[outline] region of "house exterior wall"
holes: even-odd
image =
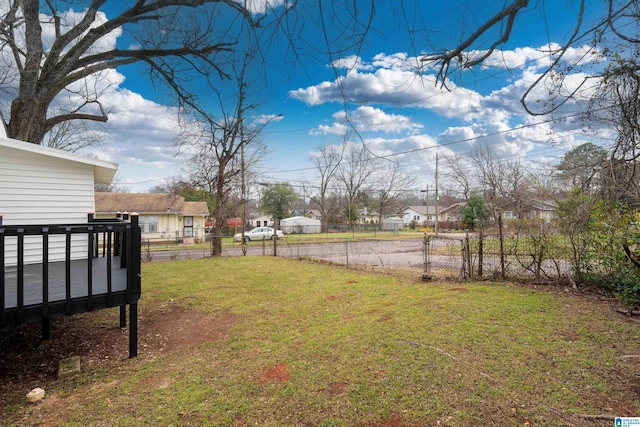
[[[0,149],[0,212],[3,216],[3,225],[63,224],[68,223],[87,223],[87,212],[94,210],[93,190],[94,186],[94,173],[93,166],[89,165],[7,147]],[[42,259],[41,237],[31,238],[25,237],[24,263],[40,263]],[[87,258],[87,237],[78,235],[72,237],[71,258],[76,259]],[[64,260],[64,236],[51,236],[49,254],[51,261]],[[6,265],[15,265],[17,249],[15,238],[6,241]]]
[[[415,220],[418,224],[421,224],[426,220],[425,215],[410,208],[408,208],[402,212],[402,218],[405,225],[409,225],[411,222]]]
[[[171,240],[182,236],[182,225],[183,221],[182,216],[175,213],[159,213],[139,212],[139,224],[141,228],[142,239],[157,240]],[[95,218],[104,219],[114,217],[115,213],[97,213]],[[178,234],[175,233],[179,230]]]

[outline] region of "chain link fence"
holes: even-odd
[[[406,238],[398,239],[331,239],[309,243],[291,238],[278,241],[277,255],[290,258],[309,259],[333,263],[355,268],[362,267],[370,267],[378,269],[401,270],[406,270],[419,273],[424,270],[425,262],[425,250],[424,241],[420,236],[413,239]]]
[[[449,278],[460,279],[484,277],[509,279],[518,278],[541,280],[556,280],[571,277],[571,267],[568,243],[560,236],[529,233],[509,233],[505,235],[474,233],[446,233],[421,235],[416,233],[415,238],[390,234],[376,238],[349,238],[318,235],[310,239],[308,235],[290,235],[275,242],[271,239],[245,244],[239,243],[223,247],[222,256],[277,256],[300,259],[306,259],[342,265],[351,268],[370,268],[387,271],[400,270],[426,278]],[[149,260],[178,259],[209,256],[208,250],[181,250],[177,249],[165,257],[158,251],[148,256]]]

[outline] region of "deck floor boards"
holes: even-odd
[[[43,271],[42,264],[24,265],[24,306],[29,306],[43,304]],[[49,270],[48,274],[49,286],[48,299],[49,303],[63,301],[67,298],[66,293],[66,279],[65,262],[53,262],[48,264]],[[70,277],[71,289],[71,299],[88,297],[88,263],[86,259],[71,261]],[[92,258],[92,296],[106,295],[108,290],[107,281],[107,257]],[[17,308],[17,282],[18,270],[16,266],[6,267],[4,272],[5,278],[5,309]],[[111,266],[112,292],[125,291],[127,287],[127,268],[120,268],[120,257],[113,257]]]

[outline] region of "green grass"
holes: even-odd
[[[626,408],[630,414],[640,414],[640,398],[637,385],[640,369],[637,362],[619,356],[640,353],[640,332],[637,326],[595,299],[501,283],[425,283],[401,278],[271,257],[243,257],[144,264],[140,328],[143,335],[146,320],[170,306],[186,308],[209,319],[233,318],[225,336],[202,340],[186,348],[146,353],[142,347],[138,359],[111,360],[72,379],[53,382],[46,394],[58,396],[67,405],[45,407],[43,417],[67,426],[190,425],[348,426],[385,425],[438,425],[448,426],[523,425],[528,417],[535,426],[592,425],[578,414],[616,414],[614,408]],[[8,425],[17,424],[34,409],[22,403],[3,415]],[[267,380],[264,375],[278,366],[290,376],[282,381]],[[104,311],[90,316],[107,316]]]

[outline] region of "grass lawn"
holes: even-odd
[[[143,264],[139,358],[127,360],[127,333],[118,329],[118,310],[108,310],[64,319],[53,324],[52,341],[43,345],[29,343],[27,331],[17,338],[20,349],[15,353],[0,353],[4,360],[0,380],[0,425],[129,426],[137,425],[306,426],[530,426],[614,425],[606,416],[640,416],[640,325],[619,314],[607,302],[592,297],[504,283],[425,283],[405,277],[396,277],[272,257],[240,257]],[[79,375],[59,381],[51,371],[51,359],[80,355],[83,369]],[[26,404],[24,394],[38,386],[46,388],[46,398],[37,404]]]

